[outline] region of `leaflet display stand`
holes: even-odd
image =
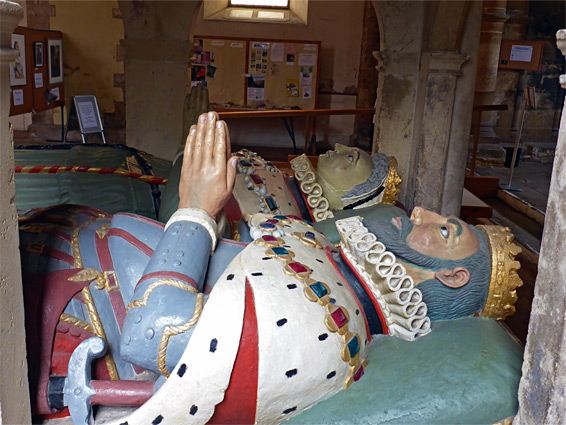
[[[85,138],[85,134],[93,134],[100,133],[103,143],[106,144],[102,123],[95,95],[84,95],[82,96],[74,96],[73,95],[65,133],[64,141],[67,142],[67,135],[69,131],[80,130],[81,134],[82,142],[86,143]]]

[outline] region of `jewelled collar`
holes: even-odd
[[[361,217],[357,216],[335,221],[341,239],[341,247],[343,254],[346,259],[364,281],[372,293],[382,310],[389,330],[389,334],[397,336],[405,340],[411,341],[431,331],[430,320],[427,316],[427,307],[423,300],[420,290],[416,288],[412,279],[406,272],[405,268],[396,259],[394,254],[386,250],[384,245],[363,225]]]

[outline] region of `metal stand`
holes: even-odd
[[[517,185],[512,185],[513,174],[517,157],[518,149],[523,127],[525,115],[527,104],[527,99],[525,98],[522,106],[520,124],[517,133],[516,137],[515,142],[508,178],[508,184],[501,184],[499,187],[504,190],[511,191],[521,192],[523,188]]]

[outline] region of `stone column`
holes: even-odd
[[[566,246],[566,184],[566,107],[562,114],[547,207],[545,224],[539,259],[539,265],[532,308],[519,392],[519,411],[513,423],[514,425],[531,424],[566,424],[566,264],[565,260]],[[557,32],[557,46],[566,57],[566,29]],[[566,75],[560,75],[560,81],[562,88],[566,89]]]
[[[484,0],[478,60],[476,83],[476,104],[492,104],[497,80],[499,57],[503,31],[505,23],[509,17],[506,13],[506,0],[489,1]],[[489,137],[495,137],[494,127],[495,125],[495,113],[483,113],[481,133]]]
[[[24,324],[24,314],[17,223],[17,214],[14,202],[15,193],[13,145],[8,123],[10,100],[9,64],[16,58],[16,53],[11,47],[11,33],[23,17],[23,10],[18,4],[6,1],[0,1],[0,342],[1,346],[0,361],[0,423],[9,424],[19,424],[30,423],[30,410],[27,369]]]
[[[124,24],[124,39],[121,44],[124,54],[126,121],[126,141],[128,146],[137,148],[163,158],[172,159],[181,144],[184,100],[187,93],[188,81],[187,73],[189,69],[192,44],[188,38],[195,13],[199,10],[200,2],[194,1],[171,1],[145,2],[128,0],[119,2]]]
[[[422,69],[428,69],[426,88],[421,141],[419,146],[414,205],[422,206],[433,211],[441,211],[448,152],[453,115],[456,80],[459,75],[462,64],[469,59],[468,55],[455,52],[434,52],[423,54]],[[431,190],[436,186],[439,190]]]

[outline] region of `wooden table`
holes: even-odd
[[[296,155],[296,145],[292,117],[305,117],[305,140],[304,153],[308,152],[309,143],[313,143],[313,154],[316,154],[316,145],[312,142],[316,142],[316,117],[335,115],[344,115],[375,114],[375,108],[335,109],[292,110],[249,110],[239,109],[215,108],[220,118],[224,120],[230,119],[255,118],[280,118],[282,119],[292,141],[293,141],[294,152]],[[290,118],[290,123],[285,119]]]

